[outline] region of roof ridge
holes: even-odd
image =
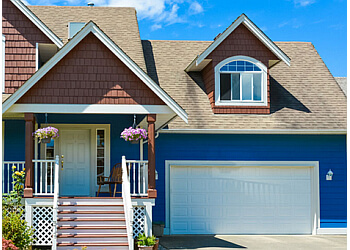
[[[51,6],[43,5],[29,5],[26,7],[37,7],[54,8],[109,8],[113,9],[111,8],[118,9],[134,9],[135,11],[135,7],[124,7],[108,6],[96,6],[92,7],[88,6],[66,6],[50,5]]]
[[[165,40],[149,39],[140,39],[143,41],[157,41],[172,42],[214,42],[209,40],[202,41],[204,40]]]

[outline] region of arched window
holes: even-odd
[[[253,58],[242,56],[236,56],[224,60],[215,67],[215,99],[216,105],[233,105],[260,106],[267,105],[267,69],[265,65]]]

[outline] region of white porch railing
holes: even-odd
[[[144,160],[143,161],[139,160],[126,160],[126,166],[129,174],[128,179],[130,184],[130,188],[131,196],[147,196],[148,180],[148,161]]]
[[[57,246],[57,219],[58,207],[59,187],[59,157],[57,154],[55,158],[54,179],[54,190],[53,209],[53,231],[52,246],[52,250],[56,250]]]
[[[25,161],[5,161],[3,162],[2,173],[2,193],[6,194],[13,190],[13,186],[12,171],[12,167],[14,166],[16,167],[16,171],[22,171],[25,167]]]
[[[129,250],[133,250],[134,249],[133,236],[133,209],[131,201],[130,184],[130,174],[131,172],[127,170],[127,165],[126,161],[125,156],[122,156],[122,194],[124,206],[124,210],[126,222],[128,239],[129,246]]]
[[[54,193],[54,180],[55,164],[55,160],[33,160],[34,166],[34,187],[35,191],[34,195],[53,195]]]

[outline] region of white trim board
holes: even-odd
[[[27,7],[21,0],[11,0],[11,1],[21,12],[39,28],[50,40],[60,48],[64,45],[60,38],[53,33],[34,13],[30,10]]]
[[[170,234],[170,181],[171,179],[170,174],[170,170],[171,166],[186,166],[190,167],[195,166],[203,167],[208,166],[216,166],[239,167],[259,167],[257,166],[266,167],[292,167],[294,168],[307,166],[312,168],[311,175],[311,194],[312,200],[311,204],[312,224],[313,226],[312,231],[312,235],[317,234],[317,231],[320,227],[320,209],[319,186],[319,161],[205,161],[187,160],[183,161],[179,160],[165,160],[165,200],[166,206],[165,223],[164,234]]]
[[[338,235],[343,234],[347,234],[347,228],[319,228],[317,229],[317,233],[318,235],[325,234],[323,235],[329,234]]]
[[[214,42],[203,52],[199,55],[189,64],[185,70],[186,72],[193,71],[198,71],[203,66],[199,66],[202,62],[207,63],[205,60],[209,54],[223,42],[240,24],[244,24],[265,46],[281,60],[285,62],[290,67],[290,58],[273,42],[244,14],[243,14],[233,22]]]
[[[3,114],[32,87],[63,58],[84,38],[91,33],[93,34],[114,54],[142,81],[167,105],[182,119],[187,123],[188,121],[188,114],[159,86],[133,61],[102,31],[99,28],[94,22],[91,21],[82,28],[72,39],[47,62],[10,97],[5,102],[3,105]]]
[[[166,105],[127,105],[129,104],[123,105],[117,104],[113,105],[105,104],[15,104],[7,111],[10,113],[24,113],[28,112],[39,113],[49,113],[72,114],[135,114],[173,114],[173,111]]]
[[[309,129],[162,129],[157,132],[167,134],[315,134],[319,135],[324,134],[324,135],[329,134],[347,134],[347,129],[331,129],[327,130]]]

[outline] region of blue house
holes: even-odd
[[[91,7],[27,6],[18,0],[4,0],[3,5],[3,20],[2,37],[4,51],[3,118],[3,194],[12,190],[11,166],[26,173],[24,196],[25,218],[36,231],[36,245],[48,245],[55,249],[71,249],[86,246],[90,249],[133,249],[133,238],[140,233],[152,234],[152,222],[165,222],[164,234],[346,234],[346,98],[311,42],[273,42],[243,13],[213,41],[157,41],[140,39],[135,8]],[[148,137],[133,144],[122,139],[121,132],[128,127],[147,129]],[[60,135],[45,143],[32,136],[38,128],[56,127]],[[119,180],[103,185],[109,177],[119,172]]]

